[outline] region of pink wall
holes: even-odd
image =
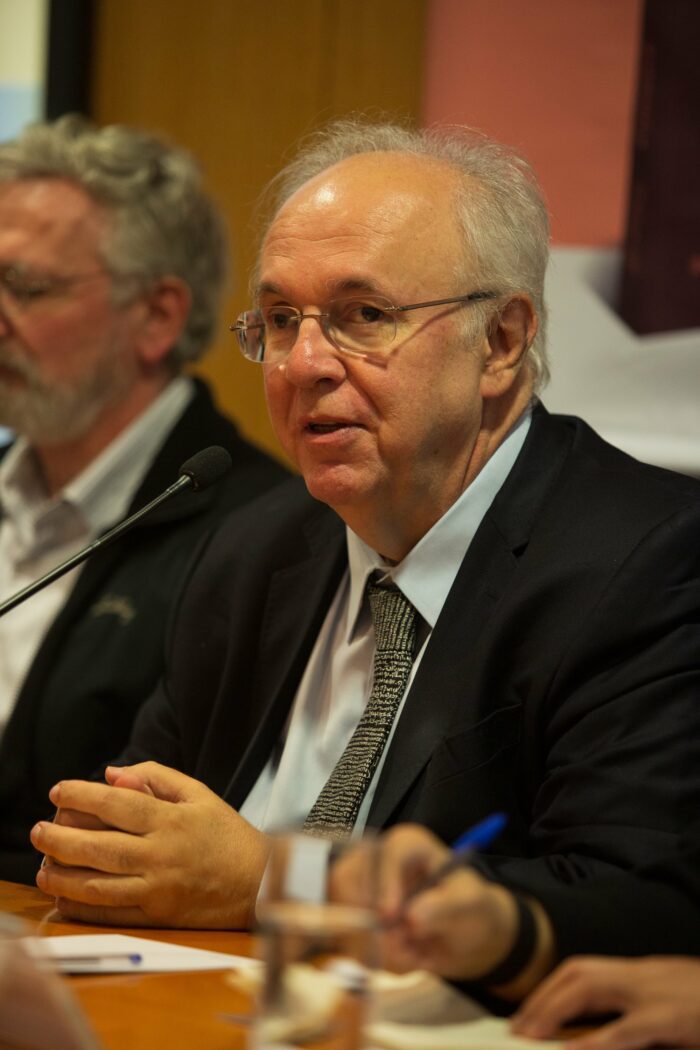
[[[424,105],[424,123],[466,122],[520,149],[530,160],[542,181],[552,216],[554,241],[566,244],[606,245],[619,243],[624,235],[628,176],[643,0],[431,0],[429,7]]]

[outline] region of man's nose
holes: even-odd
[[[304,315],[299,322],[295,340],[284,362],[284,369],[287,379],[296,385],[307,386],[326,379],[336,382],[342,381],[345,376],[345,367],[342,353],[328,337],[323,318],[320,314],[309,313]]]

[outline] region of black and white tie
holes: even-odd
[[[372,689],[363,714],[342,754],[305,821],[304,831],[318,835],[340,836],[352,830],[360,807],[383,752],[401,700],[406,689],[413,662],[416,632],[416,610],[394,583],[384,586],[370,581],[367,589],[375,635],[375,651]]]

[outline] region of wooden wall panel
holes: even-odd
[[[222,404],[260,444],[280,454],[264,408],[260,369],[241,358],[225,325],[247,304],[247,279],[254,256],[255,235],[251,219],[256,200],[267,180],[277,171],[299,137],[326,121],[358,109],[404,119],[417,119],[420,108],[426,0],[158,0],[99,0],[94,59],[92,113],[99,123],[123,122],[162,131],[197,154],[205,169],[207,181],[229,220],[235,277],[225,305],[220,335],[199,371],[212,380]]]

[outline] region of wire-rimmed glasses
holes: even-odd
[[[286,358],[297,339],[299,327],[303,319],[313,319],[319,323],[326,337],[338,350],[357,355],[372,355],[387,352],[396,337],[397,327],[397,314],[423,308],[454,304],[464,305],[497,297],[496,291],[476,291],[465,295],[397,306],[384,297],[367,295],[335,299],[328,302],[325,310],[319,313],[305,314],[292,306],[278,305],[244,311],[229,329],[236,334],[241,351],[246,358],[256,363],[278,364]]]

